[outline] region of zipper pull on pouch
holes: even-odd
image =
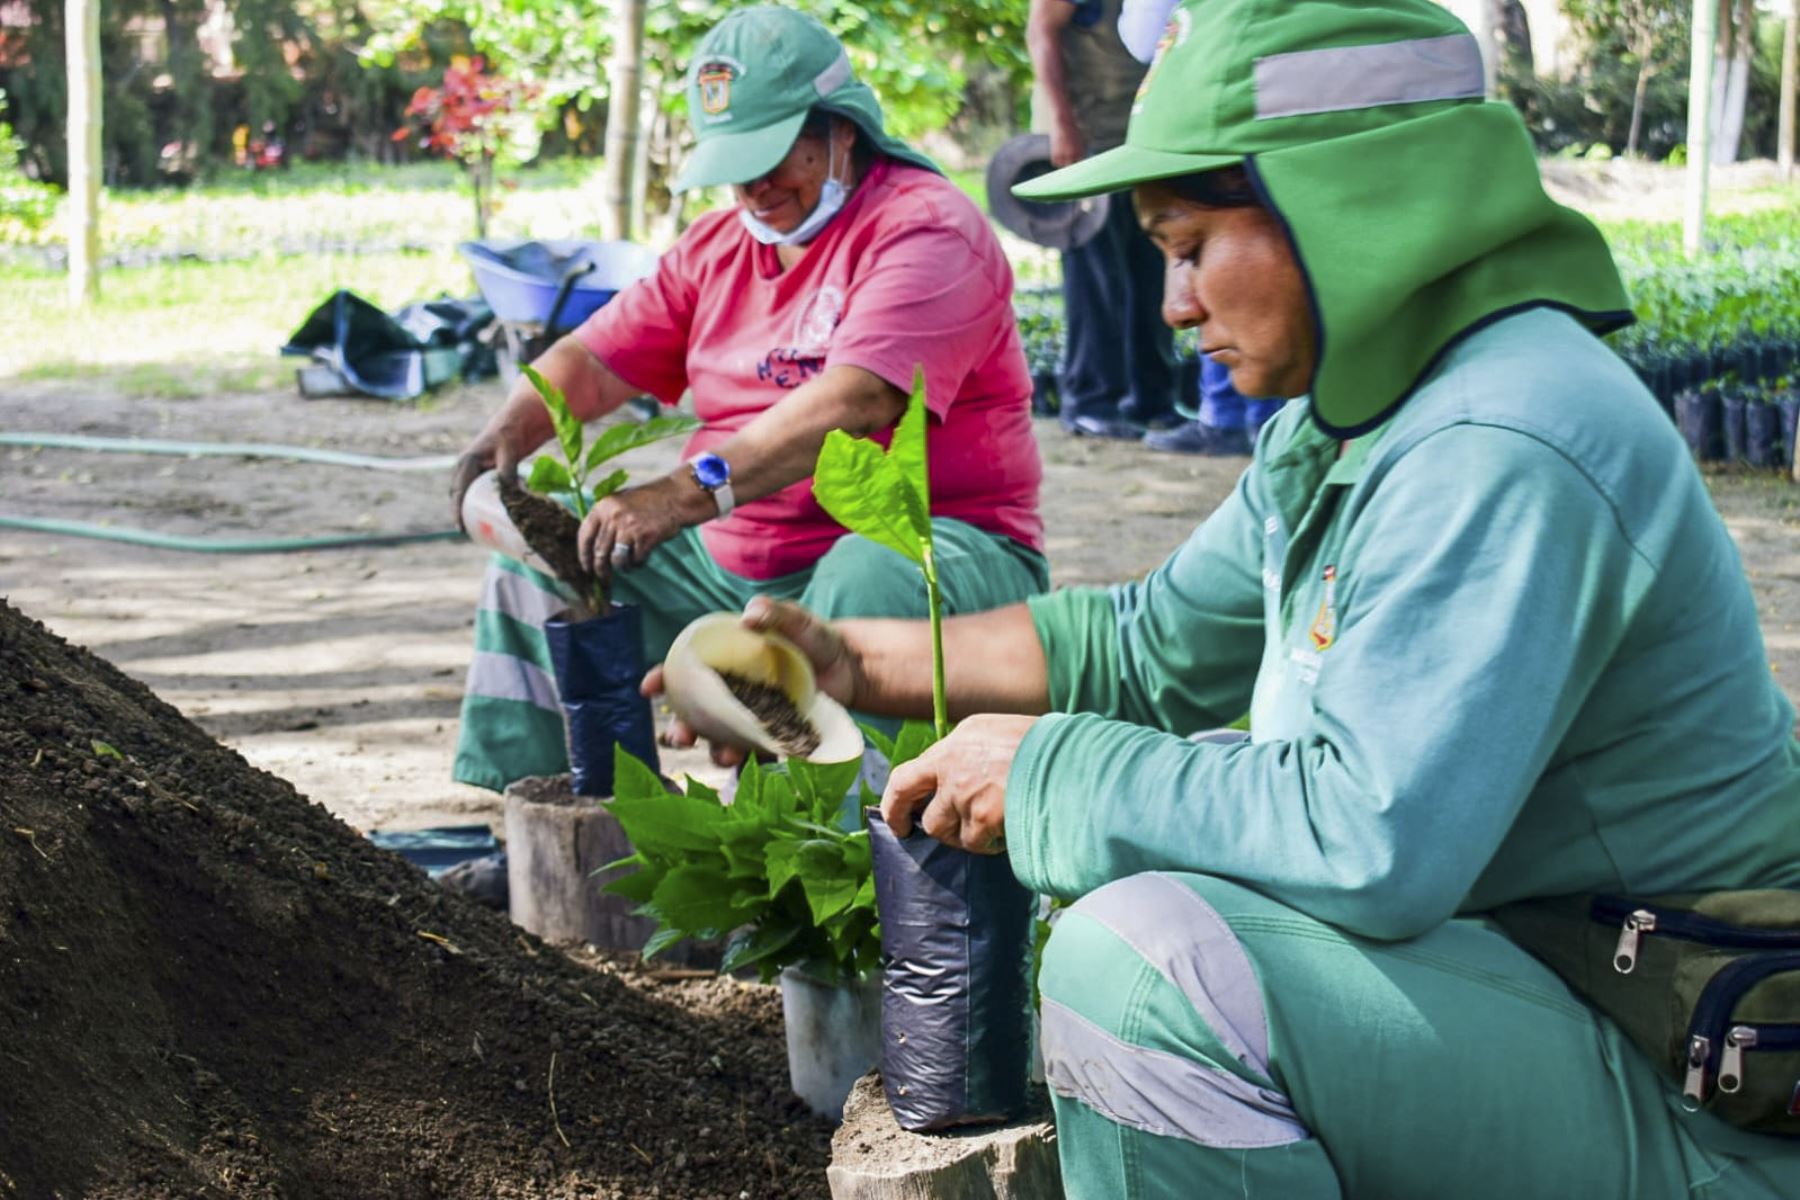
[[[1698,1111],[1705,1103],[1707,1078],[1706,1066],[1711,1050],[1710,1040],[1703,1036],[1694,1036],[1688,1041],[1687,1064],[1683,1090],[1683,1107],[1690,1112]]]
[[[1645,933],[1654,932],[1657,926],[1657,915],[1649,909],[1640,908],[1632,912],[1625,918],[1613,958],[1614,969],[1620,974],[1630,975],[1636,964],[1641,936]]]
[[[1735,1025],[1727,1032],[1718,1081],[1719,1090],[1724,1093],[1737,1093],[1742,1086],[1744,1074],[1744,1050],[1757,1046],[1758,1037],[1756,1029],[1745,1025]]]

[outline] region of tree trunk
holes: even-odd
[[[1722,20],[1717,39],[1722,68],[1720,77],[1715,80],[1714,97],[1719,106],[1714,127],[1713,163],[1728,164],[1736,161],[1744,125],[1750,69],[1754,51],[1754,33],[1755,15],[1754,0],[1723,0],[1721,7]]]
[[[1786,17],[1781,75],[1778,144],[1778,162],[1785,177],[1792,178],[1795,162],[1796,86],[1797,61],[1800,38],[1800,0],[1792,0]]]
[[[100,31],[99,0],[66,0],[66,36],[68,171],[68,228],[69,300],[75,305],[89,305],[99,297],[99,242],[98,209],[100,187],[102,127]]]
[[[602,236],[610,241],[631,237],[631,215],[638,144],[646,0],[622,0],[617,6],[613,31],[613,50],[608,69],[610,95],[604,143],[603,205],[601,215]]]
[[[1642,121],[1642,116],[1648,83],[1652,73],[1651,61],[1648,52],[1640,57],[1640,67],[1637,77],[1627,143],[1625,152],[1627,157],[1637,158]]]
[[[1713,43],[1717,10],[1713,0],[1693,0],[1692,44],[1696,51],[1691,54],[1687,136],[1687,184],[1684,220],[1684,250],[1689,258],[1697,257],[1701,251],[1707,202],[1710,141],[1713,56],[1704,50]]]

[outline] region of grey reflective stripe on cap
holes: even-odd
[[[1059,1095],[1085,1105],[1112,1122],[1160,1136],[1178,1138],[1211,1148],[1250,1149],[1287,1145],[1311,1137],[1285,1096],[1193,1059],[1131,1045],[1049,997],[1042,999],[1040,1035],[1047,1085]]]
[[[1478,43],[1472,35],[1460,34],[1434,38],[1287,53],[1258,58],[1255,68],[1257,120],[1347,110],[1384,105],[1475,98],[1485,96],[1485,76]]]
[[[1229,1051],[1250,1069],[1269,1078],[1267,1019],[1259,981],[1242,945],[1217,911],[1191,889],[1168,875],[1146,872],[1107,884],[1077,902],[1069,911],[1095,921],[1120,938],[1186,998]]]
[[[852,68],[846,52],[840,52],[838,58],[814,79],[814,89],[821,98],[827,97],[852,80]]]
[[[553,677],[535,664],[511,655],[495,652],[477,651],[473,655],[465,687],[465,695],[523,702],[561,715],[561,708]]]

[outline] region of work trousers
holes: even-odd
[[[1054,928],[1042,970],[1042,1043],[1068,1200],[1183,1198],[1434,1200],[1795,1200],[1800,1197],[1800,1143],[1735,1130],[1705,1113],[1684,1113],[1677,1092],[1612,1024],[1579,1001],[1556,976],[1484,921],[1455,919],[1410,942],[1380,942],[1351,936],[1230,881],[1194,874],[1146,872],[1099,888],[1068,909]]]
[[[1128,192],[1111,195],[1106,221],[1098,233],[1084,245],[1062,253],[1065,342],[1058,386],[1062,416],[1125,417],[1141,422],[1173,414],[1178,378],[1171,331],[1161,316],[1164,267],[1160,253],[1138,226]]]
[[[474,653],[466,682],[453,776],[457,781],[497,790],[524,776],[557,774],[568,770],[564,725],[542,623],[560,613],[568,604],[555,581],[505,556],[495,555],[490,563],[476,612]],[[810,568],[769,580],[751,580],[720,568],[706,549],[698,531],[690,527],[651,552],[643,564],[614,575],[613,600],[640,607],[646,665],[660,662],[678,633],[695,618],[712,612],[738,612],[757,594],[795,601],[827,618],[928,616],[928,601],[919,568],[898,553],[858,535],[844,535]],[[1011,539],[947,517],[932,520],[934,549],[946,615],[981,611],[1021,601],[1048,588],[1048,567],[1042,555]],[[887,729],[898,723],[856,714],[859,720]]]

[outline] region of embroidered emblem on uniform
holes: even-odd
[[[830,340],[841,319],[845,294],[835,285],[824,285],[801,308],[796,318],[793,336],[794,345],[799,351],[821,355],[829,348]]]
[[[1324,593],[1319,611],[1310,629],[1310,637],[1316,651],[1324,652],[1334,643],[1337,618],[1335,603],[1335,585],[1336,573],[1334,565],[1325,567],[1323,578],[1324,582]]]
[[[714,62],[703,67],[696,76],[703,111],[708,115],[717,116],[729,108],[731,85],[734,75],[733,64]]]

